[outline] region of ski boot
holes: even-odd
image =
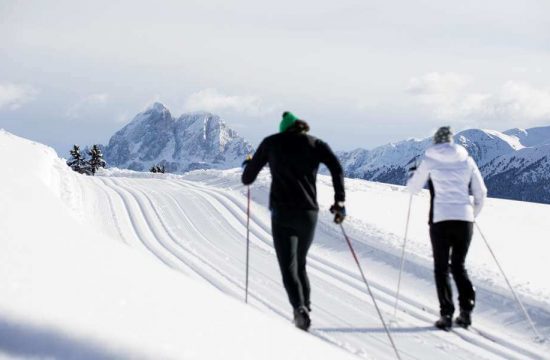
[[[461,309],[460,314],[455,320],[455,322],[457,325],[466,329],[470,326],[472,322],[471,319],[471,312],[469,311],[462,310]]]
[[[449,331],[452,327],[452,316],[450,315],[441,315],[440,319],[437,320],[434,325],[439,329],[446,331]]]
[[[300,306],[300,307],[294,310],[294,323],[296,327],[302,330],[306,331],[310,328],[311,322],[307,308],[304,306]]]

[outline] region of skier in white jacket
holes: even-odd
[[[482,209],[487,192],[483,179],[475,162],[464,147],[454,143],[450,127],[442,127],[434,134],[434,145],[426,150],[424,158],[407,183],[408,190],[413,194],[418,193],[428,182],[431,198],[431,202],[429,218],[430,232],[434,261],[434,273],[440,307],[440,319],[436,321],[435,326],[448,331],[452,326],[452,319],[455,309],[453,302],[449,273],[451,271],[459,293],[460,314],[455,320],[456,324],[466,328],[471,325],[471,313],[475,304],[475,292],[465,268],[465,260],[473,233],[473,222]],[[473,201],[469,198],[473,194]]]

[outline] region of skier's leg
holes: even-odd
[[[311,290],[306,268],[307,254],[313,240],[318,215],[318,211],[305,211],[303,217],[300,222],[301,223],[296,225],[300,227],[300,230],[298,244],[298,274],[302,287],[302,291],[304,298],[304,305],[311,311],[310,302],[310,296]]]
[[[475,304],[475,291],[468,275],[465,265],[465,261],[471,241],[473,233],[473,222],[457,221],[453,230],[453,249],[451,259],[451,270],[458,290],[460,309],[463,311],[471,312]]]
[[[290,219],[285,219],[285,215],[274,210],[272,213],[272,230],[274,245],[284,285],[290,302],[293,308],[296,309],[304,304],[304,297],[302,291],[302,286],[298,274],[297,252],[298,244],[298,238],[295,231],[287,224]]]
[[[440,305],[440,314],[443,316],[451,316],[454,312],[454,307],[452,297],[452,291],[449,273],[449,263],[450,241],[447,229],[448,222],[444,221],[430,225],[430,236],[432,245],[434,261],[434,273],[438,297]]]

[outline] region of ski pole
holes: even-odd
[[[403,270],[404,264],[406,244],[407,240],[409,224],[410,217],[413,197],[412,193],[409,199],[409,203],[406,221],[405,232],[404,236],[401,256],[400,267],[397,286],[396,294],[396,298],[394,306],[394,311],[393,316],[395,320],[396,314],[400,295],[400,290],[401,278]]]
[[[365,284],[369,294],[372,300],[382,324],[397,358],[397,359],[401,360],[399,353],[388,328],[386,325],[385,321],[372,292],[369,284],[365,276],[357,256],[354,250],[350,240],[346,233],[342,223],[339,223],[344,237],[349,247],[353,257],[357,265],[362,278]]]
[[[247,186],[247,222],[246,227],[247,231],[246,232],[246,269],[245,292],[245,303],[248,303],[248,293],[249,273],[249,257],[250,239],[249,235],[250,213],[250,203],[251,197],[250,190],[250,186]]]
[[[538,339],[543,339],[539,332],[537,330],[531,318],[523,304],[514,289],[505,273],[496,256],[480,228],[479,223],[475,222],[476,227],[488,249],[496,263],[507,284],[511,291],[516,301],[519,305],[533,331]]]

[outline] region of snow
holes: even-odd
[[[510,136],[515,137],[526,147],[532,147],[541,145],[550,144],[550,126],[546,126],[544,127],[538,127],[527,129],[511,129],[504,132],[506,134]]]
[[[0,130],[0,160],[4,170],[0,185],[0,358],[47,358],[322,359],[391,359],[395,358],[375,311],[341,235],[327,211],[333,197],[329,176],[319,176],[320,221],[308,261],[313,293],[312,334],[297,331],[290,322],[291,312],[281,281],[271,241],[269,213],[266,207],[269,188],[269,172],[263,172],[252,188],[251,248],[249,306],[243,304],[246,204],[245,189],[240,183],[240,170],[200,170],[183,175],[154,174],[115,169],[102,170],[99,177],[87,177],[71,172],[51,149]],[[447,333],[433,330],[437,309],[426,223],[428,200],[427,193],[414,198],[400,305],[394,318],[393,307],[408,195],[398,186],[346,179],[348,218],[345,223],[382,312],[390,324],[402,359],[548,359],[549,343],[537,343],[478,237],[474,238],[468,264],[479,294],[472,331],[457,329]],[[550,246],[542,237],[549,233],[548,205],[489,199],[479,223],[541,332],[547,339],[550,334],[550,287],[546,278],[549,268],[545,258]]]
[[[510,136],[505,133],[493,130],[485,129],[481,131],[483,131],[486,133],[490,136],[498,138],[509,144],[511,148],[515,150],[519,150],[525,147],[516,136]]]
[[[2,131],[0,135],[0,159],[6,171],[0,181],[0,227],[2,231],[0,245],[0,356],[11,358],[71,358],[88,359],[107,358],[264,359],[349,358],[346,353],[313,337],[303,334],[278,318],[270,317],[227,296],[214,289],[164,265],[153,258],[91,227],[88,217],[79,219],[59,196],[60,192],[83,191],[96,181],[71,172],[55,155],[52,149],[14,136]],[[61,186],[61,181],[74,184],[72,189]],[[84,202],[94,202],[89,197]]]

